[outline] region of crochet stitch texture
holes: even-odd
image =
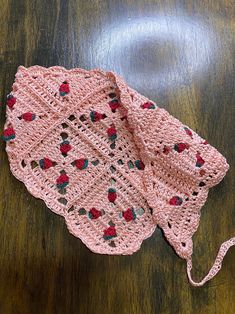
[[[12,173],[25,184],[29,192],[36,197],[44,200],[47,206],[54,212],[64,217],[70,233],[81,239],[92,252],[104,254],[131,254],[139,249],[143,240],[151,236],[158,224],[162,228],[167,239],[174,248],[178,255],[187,260],[187,269],[190,282],[195,285],[202,285],[216,274],[221,266],[222,260],[229,247],[235,243],[234,237],[222,245],[214,265],[207,276],[199,283],[195,283],[191,278],[190,272],[192,267],[191,257],[193,249],[192,237],[198,227],[201,209],[207,198],[209,188],[219,183],[223,178],[230,167],[222,154],[192,130],[155,103],[128,86],[121,78],[112,72],[105,72],[98,69],[87,71],[79,68],[68,70],[58,66],[47,68],[36,66],[27,68],[20,66],[16,74],[12,92],[7,98],[7,117],[3,136],[7,143],[6,148]]]

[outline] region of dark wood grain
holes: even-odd
[[[232,0],[149,1],[145,0],[95,1],[65,1],[0,0],[0,93],[3,104],[1,108],[1,129],[5,119],[5,96],[11,89],[17,67],[21,64],[27,66],[36,64],[44,66],[61,65],[69,68],[74,67],[111,69],[122,75],[131,86],[155,101],[197,132],[225,155],[231,168],[223,181],[210,191],[208,200],[203,209],[200,226],[194,237],[194,277],[199,279],[207,272],[212,263],[221,242],[235,235],[234,169],[235,151],[234,107],[235,95],[234,81],[235,77],[235,6]],[[144,241],[141,250],[131,256],[106,256],[92,253],[79,240],[69,234],[62,218],[49,211],[43,202],[31,196],[22,183],[16,180],[10,172],[4,144],[1,140],[0,152],[0,313],[116,313],[120,314],[185,313],[235,313],[235,249],[230,250],[224,261],[222,270],[217,277],[201,288],[193,288],[188,283],[185,270],[185,262],[177,256],[158,229],[150,239]]]

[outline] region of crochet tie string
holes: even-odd
[[[197,287],[202,286],[208,281],[214,277],[220,270],[221,269],[223,260],[226,254],[230,247],[235,246],[235,237],[233,237],[228,240],[222,243],[219,250],[213,265],[212,266],[208,273],[201,281],[197,282],[195,282],[192,278],[191,274],[192,266],[192,257],[190,257],[186,260],[187,262],[187,273],[189,281],[192,285]]]

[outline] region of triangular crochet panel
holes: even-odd
[[[191,261],[193,246],[192,237],[198,227],[201,208],[206,200],[209,188],[219,183],[228,171],[229,166],[224,156],[199,135],[153,102],[130,87],[118,76],[112,72],[105,72],[98,69],[89,71],[77,68],[70,71],[58,66],[49,68],[34,66],[27,68],[20,66],[17,71],[12,93],[7,98],[7,117],[4,133],[4,137],[7,142],[6,148],[12,173],[25,184],[30,193],[43,200],[52,211],[64,217],[70,233],[81,239],[92,252],[104,254],[131,254],[139,249],[143,240],[151,236],[158,224],[163,230],[166,237],[179,256],[187,260],[189,278],[192,284],[202,285],[218,272],[224,255],[230,246],[234,245],[235,239],[231,239],[222,246],[215,264],[206,278],[200,283],[194,283],[190,277]]]

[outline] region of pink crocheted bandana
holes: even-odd
[[[151,236],[158,224],[162,228],[167,239],[180,257],[186,259],[189,279],[192,284],[197,286],[202,285],[219,271],[224,256],[229,247],[235,244],[235,238],[230,239],[221,246],[215,262],[208,274],[201,282],[196,283],[192,280],[190,272],[192,267],[191,257],[193,248],[192,237],[198,227],[201,208],[206,200],[209,188],[219,183],[225,175],[229,167],[224,157],[213,147],[196,133],[153,102],[131,88],[116,74],[99,70],[86,71],[80,68],[69,70],[59,67],[46,68],[38,66],[27,68],[20,66],[17,71],[12,93],[7,96],[7,117],[3,136],[7,143],[6,148],[12,173],[24,183],[30,193],[43,200],[52,211],[64,217],[69,231],[75,236],[81,239],[92,252],[104,254],[131,254],[139,249],[143,240]]]

